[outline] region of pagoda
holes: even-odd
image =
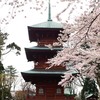
[[[32,26],[28,26],[28,28],[29,38],[30,42],[37,42],[38,45],[30,48],[25,48],[25,50],[26,56],[28,61],[33,61],[34,63],[34,68],[31,70],[25,72],[21,72],[21,73],[23,77],[26,82],[31,82],[31,83],[36,85],[36,92],[35,96],[32,96],[28,95],[26,100],[67,100],[64,94],[64,88],[58,85],[58,83],[61,79],[61,75],[66,71],[65,67],[59,66],[53,67],[49,69],[45,69],[50,66],[50,65],[46,63],[48,59],[49,59],[53,57],[57,54],[57,51],[61,50],[61,47],[53,47],[52,50],[49,48],[44,45],[46,45],[51,44],[57,41],[58,34],[60,33],[60,30],[62,30],[62,25],[59,23],[54,22],[51,18],[51,14],[50,1],[49,1],[48,18],[49,19],[45,22],[37,24]]]

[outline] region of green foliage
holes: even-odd
[[[5,45],[5,41],[7,38],[8,34],[6,33],[2,33],[0,29],[0,59],[1,57],[1,53],[3,49],[4,43]]]
[[[2,62],[0,60],[0,72],[1,74],[4,69]]]
[[[20,55],[21,48],[16,44],[13,42],[7,45],[6,49],[9,49],[9,51],[3,54],[2,55],[2,50],[5,50],[3,48],[5,43],[5,39],[6,41],[7,39],[8,34],[6,33],[2,33],[0,30],[0,59],[1,57],[1,56],[7,54],[12,50],[16,50],[16,55]]]
[[[16,55],[20,55],[21,48],[16,44],[14,42],[12,43],[6,46],[8,47],[5,48],[12,50],[17,50],[16,53]]]
[[[11,66],[8,66],[5,70],[5,72],[9,75],[13,77],[13,75],[14,77],[16,73],[17,73],[15,68]]]
[[[10,90],[6,87],[5,86],[1,88],[3,89],[1,90],[0,91],[0,100],[11,100],[12,98]]]
[[[4,45],[6,43],[4,42],[7,38],[8,34],[6,33],[2,33],[0,30],[0,46]]]
[[[97,86],[94,80],[92,80],[89,78],[85,78],[85,80],[83,88],[81,92],[81,100],[86,100],[86,96],[89,96],[87,95],[92,94],[98,97],[98,91]]]
[[[2,73],[0,73],[0,100],[11,100],[12,98],[11,93],[11,89],[13,82],[14,82],[16,77],[17,77],[16,73],[17,73],[15,68],[11,66],[8,66],[8,67],[4,69]]]

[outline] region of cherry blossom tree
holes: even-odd
[[[49,67],[60,65],[62,65],[66,67],[66,69],[71,70],[69,69],[72,67],[76,69],[79,73],[77,75],[73,76],[71,72],[70,74],[66,72],[63,77],[63,78],[59,84],[63,86],[65,86],[67,83],[72,81],[77,78],[81,76],[84,76],[89,77],[93,79],[96,78],[98,82],[98,83],[100,87],[100,77],[99,79],[100,73],[100,37],[100,1],[98,0],[90,0],[89,3],[89,8],[85,11],[80,16],[75,18],[75,22],[70,24],[68,19],[64,24],[63,22],[63,28],[64,30],[60,32],[58,39],[57,37],[58,43],[54,43],[53,46],[58,46],[58,45],[63,47],[63,49],[57,53],[57,54],[54,58],[50,59],[49,59],[47,63],[49,63],[52,65]],[[68,5],[67,8],[57,15],[58,20],[61,20],[60,15],[66,11],[70,5]],[[71,3],[75,3],[75,1],[82,2],[82,0],[71,0]],[[71,16],[73,11],[75,11],[75,9],[74,7],[69,15],[70,16]],[[68,0],[62,0],[63,2]],[[69,64],[73,65],[71,67],[69,65]]]

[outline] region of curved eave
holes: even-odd
[[[37,59],[39,55],[40,56],[45,56],[45,55],[49,57],[53,57],[57,52],[58,51],[59,51],[63,48],[58,47],[50,49],[51,48],[45,47],[36,47],[38,46],[30,48],[25,48],[26,56],[28,61],[32,61]]]
[[[22,75],[25,81],[29,82],[29,81],[33,82],[31,81],[36,82],[43,80],[55,79],[60,80],[61,78],[61,74],[62,76],[65,71],[66,70],[52,70],[48,69],[50,70],[40,69],[32,69],[34,70],[30,70],[25,72],[21,72]]]

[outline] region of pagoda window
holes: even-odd
[[[56,90],[56,94],[61,94],[62,92],[61,88],[57,88]]]
[[[45,94],[44,93],[44,89],[43,88],[39,88],[38,93],[41,95]]]

